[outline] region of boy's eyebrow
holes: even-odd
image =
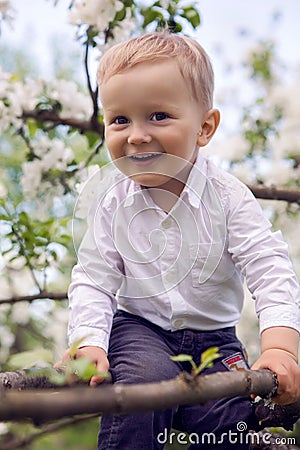
[[[158,102],[154,102],[149,102],[146,106],[145,104],[145,109],[151,109],[154,111],[163,111],[167,109],[180,110],[180,107],[175,104],[177,103],[170,103],[164,102],[166,103]],[[105,105],[101,105],[106,112],[113,113],[119,112],[123,110],[125,108],[116,105],[116,106],[105,107]]]

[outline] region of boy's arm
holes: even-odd
[[[300,369],[298,365],[298,356],[299,334],[295,329],[287,327],[272,327],[264,330],[261,335],[261,355],[251,369],[256,370],[267,368],[273,371],[277,375],[279,384],[278,389],[278,395],[273,400],[277,403],[282,404],[286,404],[294,402],[300,397]]]

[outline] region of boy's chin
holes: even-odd
[[[135,182],[146,188],[157,187],[162,187],[169,182],[171,178],[170,176],[152,173],[142,173],[138,174],[134,174],[129,177]]]

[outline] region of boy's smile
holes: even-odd
[[[140,184],[147,187],[161,187],[179,196],[188,176],[191,166],[195,162],[199,148],[209,142],[201,135],[206,133],[206,116],[211,113],[203,111],[201,105],[193,98],[191,90],[181,74],[176,62],[170,59],[162,59],[150,63],[144,62],[115,75],[102,84],[100,93],[104,114],[106,142],[112,159],[120,170]]]

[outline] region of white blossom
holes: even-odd
[[[35,161],[26,162],[22,164],[23,174],[21,180],[22,189],[25,197],[32,198],[35,194],[39,187],[41,183],[42,175],[42,166],[40,160],[33,160]]]
[[[101,54],[105,53],[108,49],[117,43],[126,40],[130,38],[134,30],[136,30],[138,26],[138,20],[134,17],[132,15],[130,8],[126,8],[126,16],[123,20],[118,22],[114,27],[112,31],[113,38],[109,38],[105,44],[100,44],[96,47],[100,50]]]
[[[86,119],[91,117],[93,111],[92,107],[92,103],[90,97],[83,93],[79,91],[78,87],[76,83],[72,81],[60,80],[57,79],[50,83],[48,89],[48,96],[52,99],[57,100],[61,104],[62,108],[60,115],[62,117],[71,117],[75,119],[82,120]]]
[[[56,195],[63,195],[63,189],[58,180],[51,183],[47,178],[47,176],[52,168],[62,172],[66,171],[68,166],[74,159],[74,155],[72,149],[66,146],[62,140],[56,138],[54,139],[50,139],[45,135],[43,135],[32,141],[31,145],[34,152],[38,159],[23,163],[22,167],[23,171],[23,174],[21,178],[21,183],[24,194],[27,198],[35,198],[39,192],[39,194],[46,194],[54,190],[56,191]],[[45,182],[43,181],[43,177],[45,177]]]
[[[11,250],[2,256],[3,260],[5,266],[12,270],[17,271],[22,270],[24,267],[26,263],[26,258],[22,255],[18,255],[16,251],[15,250]]]
[[[29,303],[25,301],[21,301],[23,302],[18,302],[13,305],[11,314],[11,318],[14,322],[18,324],[23,325],[27,324],[30,318],[29,309]]]
[[[251,161],[247,160],[244,161],[236,164],[235,163],[231,170],[231,173],[241,180],[242,182],[247,183],[255,183],[256,181],[256,174],[253,169]]]
[[[11,126],[19,129],[22,124],[21,118],[23,110],[28,109],[34,109],[39,101],[39,98],[42,94],[43,84],[41,80],[34,81],[32,80],[27,80],[23,82],[14,79],[13,75],[3,72],[0,67],[0,131],[6,131]]]
[[[61,108],[59,113],[61,117],[71,117],[78,120],[85,120],[91,117],[93,109],[90,97],[79,90],[78,86],[74,81],[58,80],[46,81],[42,79],[33,80],[28,78],[24,81],[16,80],[10,74],[3,72],[0,67],[0,132],[6,131],[9,127],[20,128],[22,124],[22,113],[26,110],[34,110],[40,102],[52,104],[54,100],[58,102]]]
[[[0,182],[0,198],[5,198],[7,195],[7,190],[4,184]]]
[[[76,189],[78,193],[77,201],[75,206],[74,217],[81,219],[85,219],[87,216],[89,208],[93,198],[94,198],[97,190],[97,186],[98,186],[101,179],[101,173],[100,169],[98,165],[91,165],[80,172],[80,182],[76,185]]]
[[[0,67],[0,132],[6,131],[11,125],[18,127],[20,126],[20,122],[17,118],[21,113],[21,109],[18,100],[14,94],[14,83],[11,82],[11,75],[2,71]]]
[[[169,5],[169,0],[160,0],[160,5],[163,9],[167,9]]]
[[[0,362],[5,362],[9,354],[11,348],[15,341],[15,337],[13,333],[11,331],[8,326],[3,325],[0,325]]]
[[[118,0],[88,0],[82,1],[78,0],[73,2],[72,7],[69,14],[69,20],[71,24],[76,25],[82,25],[84,24],[94,26],[100,31],[104,31],[108,25],[114,18],[117,12],[123,9],[124,6],[122,2]]]
[[[243,137],[239,135],[234,135],[230,137],[229,136],[216,143],[212,143],[209,148],[208,152],[214,154],[212,155],[217,155],[224,159],[231,161],[239,161],[244,159],[249,149],[249,147],[247,143]]]
[[[300,95],[300,80],[296,81],[298,82],[292,84],[286,85],[277,85],[273,87],[268,94],[268,99],[270,103],[270,107],[272,108],[276,105],[278,105],[283,109],[284,116],[289,122],[298,127],[299,127],[299,118],[300,108],[298,99]]]
[[[45,326],[44,333],[45,331],[45,336],[53,340],[54,348],[57,357],[61,357],[67,344],[66,339],[66,334],[68,319],[69,314],[67,309],[59,306],[56,306],[53,310],[51,315]]]
[[[2,318],[3,319],[5,315],[9,312],[10,308],[10,305],[7,303],[5,303],[0,305],[0,318]],[[2,286],[1,287],[2,289]]]
[[[8,427],[6,423],[2,422],[0,422],[0,435],[3,435],[7,433],[8,431]]]
[[[293,168],[293,162],[290,160],[284,160],[270,160],[266,166],[261,174],[264,184],[269,185],[283,186],[294,179],[299,178],[299,172]]]

